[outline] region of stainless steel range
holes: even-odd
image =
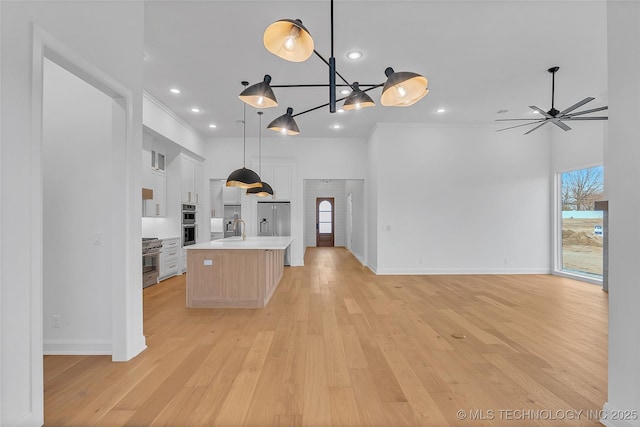
[[[162,240],[155,238],[142,238],[142,264],[143,288],[153,285],[158,283],[159,271],[159,257],[162,246]]]

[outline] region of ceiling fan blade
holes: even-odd
[[[559,120],[552,120],[552,123],[559,127],[565,131],[568,131],[572,129],[567,125],[563,123]]]
[[[561,116],[570,112],[593,100],[596,98],[591,97],[587,97],[581,101],[562,111],[557,115]]]
[[[570,114],[567,115],[567,117],[572,117],[574,116],[586,114],[599,111],[607,110],[608,108],[608,106],[605,106],[601,107],[595,108],[588,110],[586,110]]]
[[[502,131],[519,127],[531,125],[533,123],[523,123],[525,124],[520,124],[518,125],[505,128],[497,130],[497,132]]]
[[[570,117],[564,118],[561,120],[608,120],[608,117],[601,116],[597,116],[595,117]]]
[[[535,106],[530,106],[528,107],[535,111],[536,111],[542,115],[547,118],[551,118],[554,116],[552,116],[545,111]]]
[[[524,118],[522,119],[495,119],[495,121],[533,121],[539,121],[543,119],[539,118]]]
[[[547,120],[546,120],[542,122],[542,123],[528,131],[523,135],[526,135],[530,133],[544,125],[549,121]]]

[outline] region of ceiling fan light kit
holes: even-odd
[[[365,84],[351,83],[337,71],[334,53],[334,40],[333,29],[334,25],[333,0],[331,0],[330,22],[331,26],[330,40],[331,46],[331,55],[328,60],[315,50],[313,38],[300,19],[283,19],[270,24],[264,32],[263,41],[265,48],[276,56],[291,62],[303,62],[314,54],[320,58],[329,68],[329,84],[271,85],[271,76],[265,75],[264,80],[245,89],[239,96],[243,102],[257,108],[270,108],[278,105],[272,88],[329,87],[329,102],[294,114],[291,107],[287,108],[287,113],[272,121],[267,128],[288,135],[296,135],[300,133],[294,117],[328,106],[331,114],[337,112],[336,103],[345,99],[343,110],[355,110],[376,105],[366,92],[384,86],[380,103],[385,106],[408,106],[413,105],[428,94],[428,82],[426,78],[413,72],[396,72],[389,66],[385,71],[387,81],[377,84]],[[336,100],[336,88],[339,86],[349,87],[352,92],[342,98]],[[336,84],[337,77],[345,84]]]
[[[545,111],[535,106],[529,106],[533,111],[539,113],[542,117],[538,118],[516,119],[496,119],[496,121],[528,121],[530,122],[496,130],[501,131],[535,124],[537,125],[523,134],[526,135],[548,123],[552,123],[565,131],[572,130],[569,126],[564,123],[564,121],[586,120],[607,120],[609,117],[599,116],[577,117],[587,114],[608,109],[608,106],[599,107],[587,110],[576,112],[572,112],[589,102],[593,101],[596,98],[588,97],[561,111],[557,110],[554,105],[555,91],[555,74],[559,69],[558,65],[548,69],[547,71],[552,74],[552,103],[550,111]]]

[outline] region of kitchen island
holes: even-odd
[[[282,277],[284,270],[284,252],[293,240],[291,236],[255,236],[244,239],[240,237],[233,237],[187,246],[186,306],[194,308],[198,307],[219,308],[254,308],[266,306],[274,293]]]

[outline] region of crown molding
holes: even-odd
[[[179,123],[189,130],[193,132],[197,135],[204,141],[208,138],[204,135],[187,122],[164,104],[149,93],[147,91],[143,91],[143,98],[144,98],[151,102],[159,108],[169,115]]]

